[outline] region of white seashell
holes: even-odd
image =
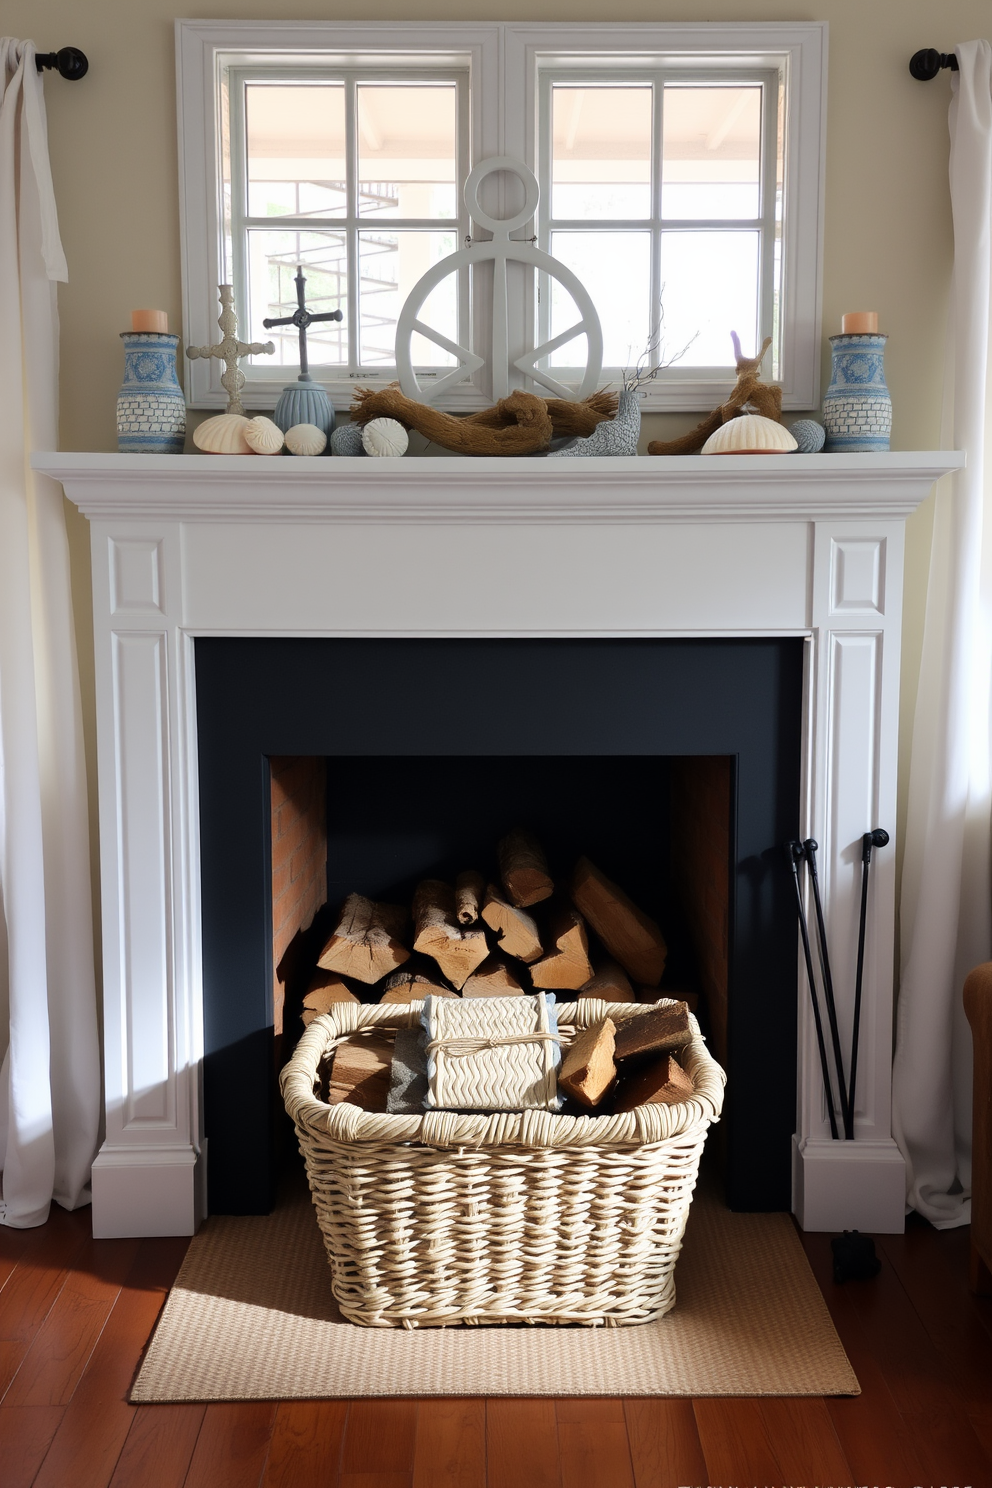
[[[245,436],[245,431],[250,421],[242,415],[222,414],[206,420],[193,431],[193,441],[197,448],[206,453],[237,455],[251,455],[253,451]]]
[[[378,418],[372,420],[364,426],[362,434],[362,444],[367,455],[376,457],[401,456],[406,452],[409,444],[409,436],[407,430],[396,420],[388,418]]]
[[[786,427],[772,420],[756,415],[744,415],[730,420],[713,433],[707,440],[702,449],[701,454],[722,454],[783,453],[797,450],[797,442]]]
[[[283,433],[273,420],[263,416],[259,416],[249,420],[244,431],[244,436],[254,453],[261,455],[274,455],[280,453],[283,447],[284,439]]]
[[[325,449],[327,442],[327,435],[314,424],[302,423],[292,426],[285,434],[285,444],[291,455],[299,456],[319,456]]]

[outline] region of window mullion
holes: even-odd
[[[664,97],[664,76],[658,73],[653,80],[651,160],[651,241],[649,290],[648,345],[657,345],[660,351],[662,323],[662,244],[661,236],[663,157]]]
[[[346,101],[345,112],[346,182],[346,217],[345,226],[346,242],[348,341],[349,370],[357,371],[360,367],[359,308],[358,178],[357,86],[353,75],[345,78]]]

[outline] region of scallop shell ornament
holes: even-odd
[[[793,452],[797,449],[797,441],[785,426],[759,415],[742,415],[727,422],[714,432],[703,445],[701,453],[705,455],[728,454],[764,454]]]
[[[803,453],[816,453],[823,450],[826,438],[826,431],[823,425],[814,420],[806,419],[794,422],[791,427],[791,431],[797,442],[798,452]]]
[[[297,456],[316,456],[322,454],[327,444],[327,435],[314,424],[302,423],[292,426],[285,434],[285,445],[290,454]]]
[[[244,431],[244,436],[254,453],[261,455],[275,455],[281,453],[284,442],[284,436],[281,430],[273,420],[263,416],[259,416],[249,420]]]
[[[250,421],[242,415],[222,414],[205,420],[193,432],[193,441],[197,448],[205,453],[233,455],[251,455],[253,450],[245,435],[245,431]]]
[[[393,457],[402,456],[407,450],[409,443],[409,434],[402,424],[396,420],[388,418],[379,418],[369,421],[364,427],[362,433],[362,444],[367,455],[375,457]]]

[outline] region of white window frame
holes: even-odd
[[[470,69],[470,165],[495,155],[512,155],[539,169],[538,92],[544,70],[582,74],[650,66],[710,72],[743,68],[778,72],[786,92],[786,123],[778,376],[786,409],[813,409],[819,405],[819,384],[827,37],[827,23],[522,23],[176,22],[184,324],[184,344],[206,344],[220,338],[216,326],[222,258],[221,77],[226,65],[383,65],[411,55]],[[688,368],[647,385],[642,405],[645,411],[709,409],[729,392],[733,377],[727,369]],[[193,407],[221,408],[226,400],[216,359],[186,363],[187,400]],[[509,321],[511,355],[522,355],[530,345],[535,308],[528,294],[520,294]],[[482,375],[447,391],[438,405],[459,412],[486,406],[489,399]],[[272,409],[289,370],[273,368],[273,378],[250,382],[242,396],[249,409]],[[355,379],[342,377],[326,385],[336,408],[348,408]],[[477,305],[472,308],[473,342],[480,355],[486,355],[486,318]],[[500,181],[485,208],[495,216],[506,215]],[[537,222],[518,236],[538,235]]]

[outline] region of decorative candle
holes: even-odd
[[[168,334],[168,313],[162,310],[146,309],[131,310],[131,331],[139,333],[149,333]]]
[[[879,334],[878,312],[854,312],[842,314],[842,334]]]

